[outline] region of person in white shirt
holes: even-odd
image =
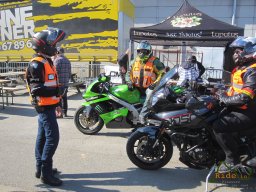
[[[192,62],[191,58],[190,56],[188,60],[187,58],[187,61],[181,64],[178,69],[179,79],[176,85],[183,86],[189,81],[196,81],[199,77],[200,71],[196,62]]]

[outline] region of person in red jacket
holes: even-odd
[[[256,38],[251,37],[249,38],[239,37],[229,46],[234,48],[233,60],[237,66],[232,72],[232,76],[231,80],[232,84],[228,91],[220,95],[220,103],[228,107],[228,112],[220,117],[219,119],[214,122],[213,127],[214,132],[217,141],[225,153],[226,157],[225,161],[218,167],[218,172],[223,173],[229,172],[236,168],[236,165],[240,163],[240,158],[238,152],[238,145],[232,134],[234,132],[241,132],[248,129],[255,129],[256,123],[255,115],[256,113],[256,100],[255,96],[256,92],[256,60],[255,56],[256,48]]]
[[[56,106],[60,111],[60,94],[57,73],[52,61],[51,57],[55,55],[57,51],[56,48],[56,44],[65,38],[65,32],[57,28],[49,28],[35,34],[32,39],[32,47],[36,53],[29,63],[26,74],[27,84],[31,98],[31,101],[35,108],[38,114],[38,131],[35,148],[36,166],[36,170],[35,177],[40,178],[41,176],[41,181],[46,184],[53,186],[60,186],[63,182],[53,175],[58,171],[52,168],[53,160],[53,156],[57,148],[59,141],[59,129],[55,112]]]

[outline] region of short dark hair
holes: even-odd
[[[196,62],[197,61],[196,56],[192,55],[189,60],[193,61],[191,62]]]

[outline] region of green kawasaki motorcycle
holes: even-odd
[[[74,120],[76,126],[82,133],[90,135],[98,133],[102,129],[104,125],[108,128],[133,128],[139,125],[139,112],[143,106],[143,102],[140,97],[140,93],[137,89],[129,90],[127,85],[120,85],[112,86],[110,80],[111,77],[104,74],[100,74],[98,78],[88,86],[82,97],[86,100],[82,104],[82,106],[77,109],[75,113]]]
[[[104,125],[108,128],[137,128],[142,126],[139,121],[139,113],[143,106],[144,99],[141,99],[139,91],[135,87],[133,90],[129,90],[127,85],[117,85],[113,86],[110,81],[110,76],[106,76],[105,74],[101,74],[98,78],[88,86],[83,96],[85,100],[80,107],[76,110],[74,118],[74,122],[79,131],[85,134],[92,135],[98,133],[102,129]],[[173,77],[177,74],[177,65],[164,75],[160,81],[158,86],[153,90],[153,93],[158,94],[169,94],[170,97],[169,91],[175,93],[170,101],[175,103],[177,96],[183,95],[184,89],[182,88],[169,88],[164,92],[158,90],[166,85],[167,81]],[[147,124],[154,125],[158,125],[161,123],[152,119],[147,118],[146,120]]]

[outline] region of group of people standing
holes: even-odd
[[[65,36],[65,32],[57,28],[50,28],[36,33],[32,39],[33,48],[36,53],[31,60],[27,69],[26,77],[29,90],[31,97],[31,102],[34,106],[38,114],[38,133],[36,141],[35,153],[36,161],[36,169],[35,176],[40,179],[43,183],[54,186],[60,186],[63,182],[55,176],[57,169],[53,169],[53,156],[57,148],[59,140],[59,131],[55,109],[61,110],[64,109],[64,115],[67,116],[67,104],[66,97],[71,68],[70,63],[63,54],[64,50],[56,46]],[[230,45],[234,50],[233,59],[237,66],[232,73],[232,84],[229,90],[220,96],[220,102],[230,107],[229,112],[219,118],[214,124],[213,128],[217,141],[224,151],[226,155],[226,159],[219,169],[222,172],[230,171],[235,165],[239,163],[239,158],[237,150],[237,145],[230,132],[239,131],[252,128],[256,126],[254,115],[256,111],[255,101],[256,87],[256,38],[238,38]],[[143,108],[140,114],[140,118],[142,125],[144,122],[144,116],[148,109],[147,103],[152,91],[166,71],[166,67],[157,57],[153,56],[152,47],[148,41],[142,41],[137,48],[137,56],[131,63],[127,70],[129,53],[128,50],[119,60],[120,70],[123,75],[123,83],[126,83],[130,89],[136,88],[140,91],[141,95],[146,97]],[[202,64],[196,60],[196,56],[191,56],[186,63],[181,64],[179,68],[179,79],[177,84],[181,86],[188,80],[196,80],[201,77],[205,70]],[[256,165],[256,159],[252,159],[250,163]],[[53,62],[52,57],[56,57]]]

